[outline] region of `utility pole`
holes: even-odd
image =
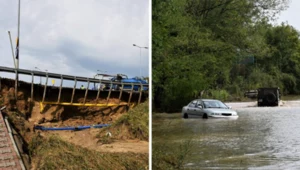
[[[18,31],[17,44],[16,48],[17,52],[16,50],[17,53],[16,55],[17,63],[17,67],[19,70],[19,46],[20,32],[20,0],[19,0],[18,11]]]
[[[20,29],[20,0],[17,2],[19,2],[18,7],[18,32],[16,46],[16,53],[15,58],[16,56],[16,67],[17,65],[16,72],[15,88],[15,96],[17,100],[17,90],[19,82],[18,83],[19,78],[18,74],[19,64],[19,45]]]
[[[140,50],[140,77],[142,77],[142,75],[141,71],[142,73],[141,68],[141,64],[142,66],[141,61],[141,57],[142,59],[141,54],[141,50],[142,48],[147,49],[149,48],[147,47],[142,47],[135,44],[133,44],[133,46],[138,47]]]

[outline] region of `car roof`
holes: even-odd
[[[213,99],[194,99],[196,100],[209,101],[219,101],[221,100]]]

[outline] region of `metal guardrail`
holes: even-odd
[[[137,83],[127,83],[115,81],[105,80],[76,76],[68,75],[53,73],[38,71],[22,69],[18,69],[0,66],[0,72],[16,73],[16,75],[19,74],[28,75],[32,77],[31,86],[31,101],[33,101],[34,87],[34,77],[37,76],[46,78],[41,104],[45,103],[46,104],[60,104],[64,105],[83,106],[94,106],[105,107],[125,105],[132,106],[131,99],[134,92],[139,92],[138,104],[140,104],[143,93],[145,87],[149,89],[149,84],[142,84],[141,82]],[[105,84],[110,85],[108,92],[108,96],[106,99],[106,104],[90,104],[86,103],[90,83],[94,83]],[[48,79],[51,78],[62,79],[59,87],[59,91],[57,99],[57,102],[45,102],[46,97],[46,93],[48,85]],[[61,103],[61,94],[63,86],[63,80],[69,80],[74,81],[74,85],[71,98],[70,103]],[[87,85],[84,97],[83,103],[73,103],[77,82],[87,82]],[[119,96],[119,103],[115,104],[109,103],[110,96],[112,92],[116,86],[121,87],[119,91],[120,91]],[[121,99],[123,91],[130,92],[129,98],[127,103],[121,103]],[[15,93],[17,96],[18,87],[18,83],[16,78],[15,80]],[[99,87],[98,90],[96,100],[98,100],[100,95],[101,91],[105,91]],[[0,78],[0,90],[1,88],[1,76]],[[132,88],[124,89],[124,86]],[[135,91],[136,87],[138,87],[138,91]]]

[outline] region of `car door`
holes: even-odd
[[[200,116],[201,118],[203,114],[203,105],[202,100],[198,100],[194,109],[193,110],[195,116]],[[201,106],[202,108],[200,108]]]
[[[194,112],[197,102],[197,100],[193,100],[195,101],[190,102],[187,108],[186,112],[190,115],[194,115],[195,113]]]

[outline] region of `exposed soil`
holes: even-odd
[[[86,129],[88,130],[78,131],[54,131],[42,132],[41,135],[48,135],[50,134],[59,135],[64,141],[72,143],[76,145],[82,146],[82,147],[101,152],[125,152],[144,153],[148,153],[149,148],[149,144],[147,141],[135,140],[116,140],[109,144],[102,144],[96,136],[98,135],[100,130],[98,129]]]
[[[34,125],[40,125],[48,127],[55,127],[76,126],[100,124],[111,124],[127,112],[128,108],[127,106],[112,107],[81,107],[53,105],[47,105],[42,113],[40,111],[40,103],[36,101],[31,102],[30,93],[30,89],[28,83],[23,82],[21,83],[26,85],[20,87],[16,100],[15,96],[12,80],[6,79],[5,81],[1,80],[0,107],[4,105],[7,106],[7,113],[10,118],[13,125],[22,137],[25,143],[30,143],[33,137],[38,133],[42,136],[46,137],[54,135],[58,135],[62,140],[92,150],[102,152],[119,152],[148,153],[149,144],[148,141],[136,139],[116,139],[108,143],[99,142],[99,134],[102,129],[88,129],[80,131],[46,131],[34,130]],[[110,103],[119,103],[125,102],[129,99],[118,99],[117,94],[111,96],[109,100]],[[86,102],[93,103],[105,103],[108,101],[103,97],[96,101],[92,98],[87,98]],[[84,100],[78,96],[74,101],[80,103]],[[36,94],[34,98],[39,99],[42,97]],[[122,136],[126,136],[126,130],[122,132]],[[137,97],[133,97],[132,101],[137,100]],[[72,95],[65,92],[64,95]],[[38,89],[41,87],[36,87],[34,88]]]
[[[55,127],[78,126],[98,124],[111,124],[116,120],[123,114],[127,111],[122,107],[116,108],[117,107],[111,108],[101,109],[92,107],[84,108],[77,108],[57,106],[51,106],[46,112],[42,114],[38,111],[31,115],[30,119],[30,125],[33,129],[34,124],[38,124],[47,127]],[[149,147],[149,143],[146,141],[125,139],[123,140],[115,140],[111,143],[107,144],[102,144],[96,136],[103,130],[101,129],[92,129],[94,128],[80,131],[39,131],[42,136],[54,135],[52,134],[58,135],[65,141],[93,150],[104,152],[129,152],[144,153],[148,153]],[[40,109],[38,104],[36,101],[34,109]],[[122,130],[122,136],[126,136],[126,130]],[[115,111],[111,112],[111,109]]]

